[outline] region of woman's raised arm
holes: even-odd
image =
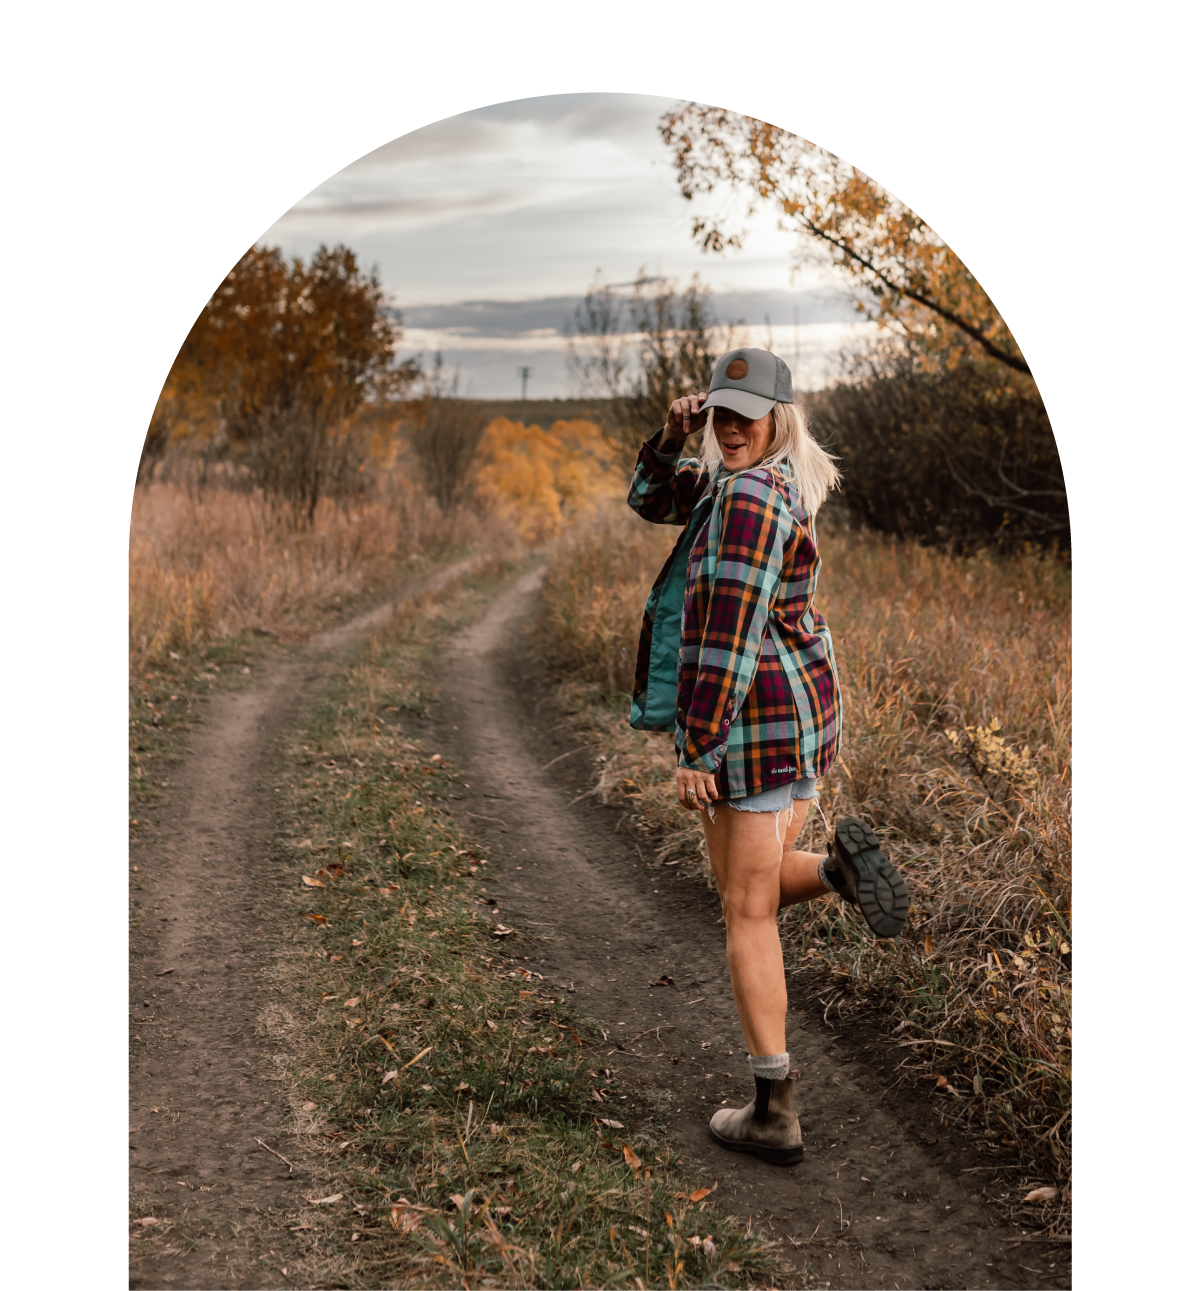
[[[642,445],[628,495],[628,503],[642,518],[654,523],[679,525],[685,523],[695,503],[704,492],[708,478],[702,463],[695,458],[681,459],[687,438],[702,428],[704,395],[692,395],[676,400],[670,407],[665,425]]]

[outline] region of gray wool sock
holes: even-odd
[[[784,1054],[760,1056],[750,1055],[748,1059],[754,1076],[774,1080],[781,1080],[787,1077],[790,1067],[790,1058],[788,1052]]]
[[[831,892],[837,894],[838,890],[829,877],[826,871],[827,857],[819,862],[817,870],[817,875],[822,884]]]

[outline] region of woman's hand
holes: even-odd
[[[672,403],[668,412],[664,438],[668,441],[677,444],[685,440],[688,436],[702,428],[703,420],[701,410],[707,396],[706,394],[686,396],[676,400]]]
[[[714,775],[679,767],[676,776],[677,797],[679,802],[688,809],[697,810],[719,799]]]

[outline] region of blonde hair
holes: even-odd
[[[776,402],[772,409],[773,434],[771,444],[763,458],[755,467],[769,468],[783,463],[789,467],[803,506],[810,516],[815,516],[830,491],[839,484],[841,477],[833,459],[811,434],[802,411],[794,404]],[[711,474],[723,461],[713,425],[715,409],[709,408],[701,444],[701,457]]]

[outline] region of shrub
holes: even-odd
[[[994,364],[962,363],[952,370],[925,371],[911,354],[894,354],[884,359],[862,360],[846,381],[811,396],[808,407],[813,432],[838,456],[844,479],[839,504],[855,519],[883,533],[966,552],[985,546],[1012,553],[1028,544],[1070,550],[1069,514],[1061,466],[1048,416],[1033,381]]]

